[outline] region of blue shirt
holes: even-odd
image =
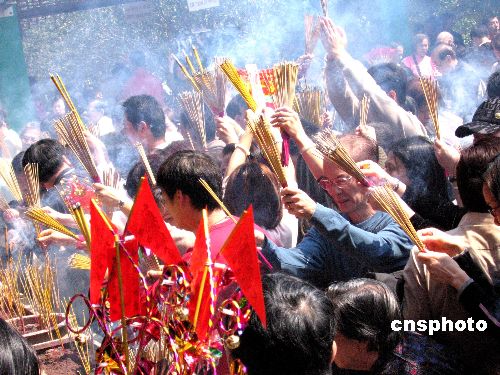
[[[275,270],[281,270],[308,281],[319,287],[324,288],[337,281],[342,281],[365,276],[367,272],[383,272],[388,273],[403,269],[407,262],[411,250],[414,245],[402,229],[393,220],[387,213],[377,211],[374,215],[362,222],[353,224],[336,211],[318,204],[311,220],[314,227],[309,231],[301,242],[294,248],[287,249],[279,247],[266,238],[262,250],[263,254],[273,266]]]

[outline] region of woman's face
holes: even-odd
[[[426,55],[428,51],[429,47],[428,39],[424,39],[416,44],[416,55],[420,57],[422,57]]]
[[[385,166],[386,171],[392,176],[396,178],[408,186],[412,184],[407,174],[407,170],[402,161],[391,152],[389,152]]]

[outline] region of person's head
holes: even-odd
[[[248,107],[243,99],[241,95],[237,94],[231,99],[227,105],[226,110],[227,115],[237,122],[241,127],[245,128],[246,125],[245,120],[245,112]]]
[[[348,216],[351,221],[358,222],[365,220],[373,214],[371,207],[368,202],[368,197],[364,188],[351,176],[341,169],[335,163],[325,160],[323,174],[318,180],[320,184],[328,193],[340,211]],[[347,134],[338,138],[356,163],[365,160],[370,160],[378,162],[378,151],[376,143],[372,139],[357,135]]]
[[[449,32],[445,31],[443,31],[439,33],[436,38],[436,45],[443,44],[452,47],[454,46],[454,39],[453,35]]]
[[[489,33],[488,32],[488,28],[484,25],[477,25],[471,30],[470,35],[472,42],[474,47],[478,47],[485,42],[489,41],[488,37]]]
[[[20,136],[22,143],[22,149],[25,150],[31,145],[41,139],[41,132],[40,125],[37,121],[33,121],[25,124],[25,125],[20,134]]]
[[[124,111],[124,129],[125,133],[131,142],[142,142],[145,147],[149,144],[159,140],[163,140],[165,136],[166,126],[164,113],[160,105],[155,98],[149,95],[139,95],[130,97],[122,104]]]
[[[444,75],[455,69],[456,65],[458,64],[458,60],[455,52],[452,47],[446,44],[439,44],[432,52],[432,59],[440,73]]]
[[[488,99],[491,99],[500,97],[500,70],[497,70],[489,76],[487,83],[487,93]]]
[[[106,107],[106,102],[96,99],[98,100],[93,100],[88,104],[87,111],[88,118],[90,122],[90,123],[95,124],[105,115]]]
[[[413,42],[415,54],[419,57],[423,57],[427,54],[429,47],[429,40],[427,35],[425,34],[419,33],[414,36],[414,38]]]
[[[445,172],[438,162],[434,150],[433,143],[421,135],[408,138],[404,138],[394,144],[391,150],[389,150],[387,160],[385,166],[387,172],[392,176],[397,178],[407,186],[407,194],[410,204],[420,199],[426,199],[430,198],[444,200],[448,200],[447,183]]]
[[[407,77],[403,68],[393,63],[385,63],[379,64],[373,66],[368,69],[369,74],[373,77],[377,84],[393,99],[400,105],[404,104],[406,99]]]
[[[40,184],[47,189],[51,188],[58,175],[67,167],[71,164],[69,160],[66,156],[64,147],[58,141],[51,139],[43,139],[31,145],[25,152],[22,161],[23,168],[29,163],[34,163],[38,164],[39,178]]]
[[[489,207],[489,212],[493,215],[496,225],[500,226],[500,156],[497,156],[490,164],[484,176],[485,182],[483,186],[483,195],[486,203]]]
[[[19,375],[39,375],[39,363],[35,351],[26,341],[23,337],[6,322],[0,318],[0,374]]]
[[[161,188],[165,195],[165,201],[166,207],[173,219],[174,224],[180,228],[189,229],[196,229],[197,225],[202,209],[207,208],[210,212],[218,208],[218,204],[199,182],[200,178],[204,179],[212,189],[218,197],[222,197],[222,174],[220,169],[214,160],[207,155],[200,152],[186,150],[177,152],[168,158],[161,166],[158,172],[157,181],[157,185]],[[193,213],[197,213],[197,217],[193,217]]]
[[[249,161],[236,168],[229,177],[226,187],[224,197],[224,203],[231,213],[237,216],[241,216],[251,203],[253,207],[254,220],[256,224],[266,229],[273,229],[280,223],[282,216],[282,205],[279,193],[280,187],[277,177],[274,174],[267,166],[256,161]]]
[[[416,115],[420,122],[426,126],[428,130],[433,130],[433,126],[429,126],[432,120],[431,121],[430,113],[422,86],[419,79],[414,79],[409,82],[408,89],[408,95],[412,97],[414,100],[416,108]],[[439,88],[437,88],[437,94],[438,102],[441,98]]]
[[[456,170],[457,184],[459,192],[463,205],[468,211],[473,212],[485,213],[488,212],[488,206],[485,201],[483,195],[484,174],[489,164],[500,152],[500,138],[494,137],[481,139],[469,148],[462,150],[460,158]]]
[[[263,287],[266,311],[267,328],[263,328],[256,314],[252,314],[248,325],[241,336],[239,347],[232,352],[233,357],[240,359],[247,369],[249,375],[274,375],[278,374],[297,375],[325,375],[331,373],[332,345],[335,333],[335,328],[333,324],[333,306],[324,292],[297,278],[279,273],[263,276]]]
[[[66,111],[66,106],[64,101],[59,95],[52,100],[51,106],[52,112],[53,117],[58,117],[56,118],[62,117],[65,115]]]
[[[460,126],[455,130],[455,135],[460,138],[472,135],[474,136],[474,143],[483,138],[500,137],[500,97],[495,97],[485,101],[478,107],[473,116],[471,122]]]
[[[500,29],[500,25],[498,17],[495,15],[494,15],[487,17],[485,20],[485,24],[489,33],[489,36],[492,37],[499,34]]]
[[[401,320],[401,314],[396,297],[386,285],[379,281],[361,278],[345,282],[336,283],[330,286],[327,291],[328,298],[332,301],[334,308],[334,318],[336,329],[333,348],[335,365],[341,368],[368,371],[379,358],[383,358],[391,353],[400,341],[400,333],[391,328],[392,320]]]

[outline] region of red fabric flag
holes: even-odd
[[[138,264],[138,243],[136,239],[123,241],[120,245],[120,263],[121,269],[123,294],[125,298],[125,317],[131,317],[142,314],[142,307],[140,299],[139,273],[130,260],[124,250],[129,254],[135,264]],[[114,261],[108,287],[108,299],[110,303],[110,317],[111,321],[115,321],[121,318],[120,292],[116,260],[116,247],[113,247]]]
[[[208,332],[210,316],[210,273],[207,264],[211,264],[211,260],[208,230],[208,225],[206,217],[205,209],[196,234],[196,238],[192,253],[190,264],[190,269],[192,277],[191,284],[191,297],[189,303],[189,319],[195,326],[195,330],[200,341],[204,341]]]
[[[259,317],[263,326],[266,327],[266,318],[264,300],[261,278],[254,232],[253,210],[251,205],[247,211],[243,214],[238,222],[229,236],[220,252],[233,272],[236,280],[246,298]]]
[[[124,232],[133,234],[141,245],[148,248],[162,260],[165,265],[178,264],[183,260],[168,230],[152,194],[147,178],[142,177],[135,201]]]
[[[93,304],[97,304],[100,300],[102,283],[107,269],[111,270],[114,257],[114,232],[104,218],[99,208],[92,199],[90,206],[91,222],[91,251],[90,286],[90,302]]]

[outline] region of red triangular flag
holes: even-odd
[[[182,262],[181,256],[168,230],[152,194],[147,178],[142,177],[135,201],[124,232],[133,234],[141,245],[148,248],[162,260],[165,265],[178,264]]]
[[[220,252],[233,272],[236,280],[246,298],[259,317],[263,326],[266,327],[266,318],[264,301],[261,278],[254,232],[253,210],[251,205],[246,212],[241,217],[229,236]]]
[[[91,242],[90,247],[91,255],[90,282],[90,302],[93,304],[98,304],[100,300],[102,283],[107,269],[111,270],[114,257],[114,233],[112,229],[104,219],[99,208],[96,204],[94,200],[92,200],[90,205],[91,225]]]
[[[125,317],[131,317],[142,314],[141,307],[140,298],[139,275],[138,271],[127,256],[126,251],[136,265],[138,262],[138,243],[136,239],[123,241],[120,245],[120,262],[122,278],[122,286],[125,299]],[[120,293],[117,269],[115,264],[110,275],[108,287],[108,299],[110,303],[110,318],[112,322],[120,319],[122,314],[120,302]],[[114,254],[116,254],[116,247],[113,248]]]
[[[190,321],[195,326],[195,330],[200,341],[204,341],[208,332],[210,316],[210,273],[208,267],[211,267],[211,259],[207,219],[206,216],[206,210],[203,210],[203,215],[196,234],[196,238],[192,253],[190,264],[190,269],[192,277],[191,284],[191,297],[189,303],[189,315]]]

